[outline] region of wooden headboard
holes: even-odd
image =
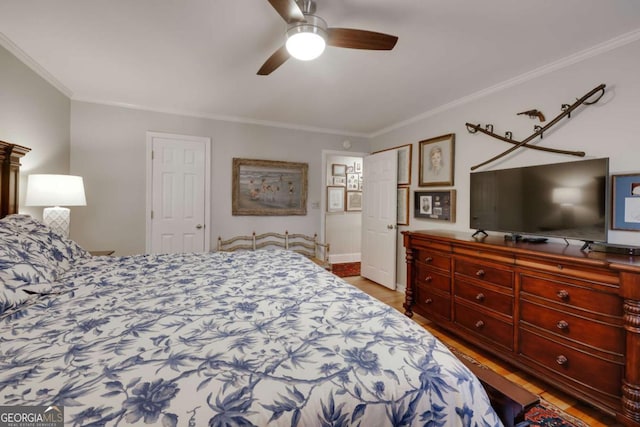
[[[0,218],[4,217],[10,214],[17,213],[19,208],[19,184],[20,158],[29,152],[29,148],[8,142],[0,141]]]

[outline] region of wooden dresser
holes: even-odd
[[[582,252],[579,246],[554,243],[535,244],[505,241],[501,235],[474,239],[471,232],[429,231],[404,231],[407,268],[406,315],[411,317],[415,312],[538,378],[617,417],[620,422],[629,426],[640,426],[640,258],[596,252]]]

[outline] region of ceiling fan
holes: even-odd
[[[274,71],[292,56],[304,60],[314,59],[321,54],[326,45],[343,48],[371,50],[391,50],[396,44],[398,37],[382,33],[363,30],[343,28],[333,28],[327,27],[326,22],[320,17],[315,15],[316,7],[316,0],[268,0],[271,5],[287,23],[287,42],[270,56],[257,73],[259,75],[268,75]],[[309,43],[302,47],[299,45],[305,41]]]

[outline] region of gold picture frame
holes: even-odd
[[[450,186],[454,185],[455,145],[455,134],[451,133],[419,142],[419,187],[438,186]]]
[[[308,164],[302,163],[267,160],[233,158],[232,175],[232,215],[286,216],[307,214],[307,198]]]

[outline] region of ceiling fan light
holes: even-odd
[[[297,33],[287,38],[286,47],[290,55],[297,59],[306,61],[315,59],[323,53],[326,45],[325,40],[319,35],[315,33]]]
[[[296,59],[308,61],[319,57],[323,52],[326,46],[326,40],[327,36],[326,31],[326,22],[321,18],[314,15],[305,15],[306,22],[300,23],[295,23],[290,25],[287,31],[287,35],[286,48],[290,55]]]

